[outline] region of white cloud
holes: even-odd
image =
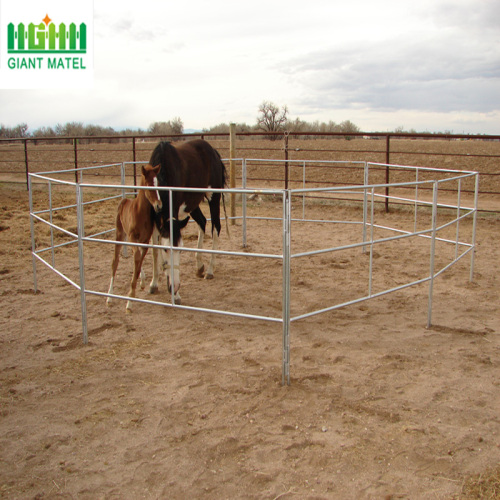
[[[84,121],[118,128],[127,126],[146,128],[151,122],[180,116],[187,128],[202,128],[225,121],[254,123],[259,103],[266,100],[288,105],[291,115],[308,120],[350,120],[366,130],[387,130],[401,125],[419,130],[455,130],[460,132],[499,133],[491,117],[498,117],[500,85],[500,3],[496,0],[423,0],[417,3],[404,0],[354,0],[340,4],[329,0],[312,0],[308,4],[294,0],[240,2],[193,0],[187,4],[144,0],[139,4],[124,0],[116,10],[116,2],[95,2],[95,33],[94,90],[81,92],[1,91],[2,122],[9,126],[25,121],[33,128],[68,121]]]
[[[500,50],[491,50],[487,40],[463,40],[459,38],[435,35],[424,39],[416,40],[398,39],[374,43],[367,47],[360,44],[349,47],[337,47],[293,59],[279,66],[282,71],[309,90],[311,101],[326,107],[355,107],[361,105],[369,108],[396,109],[415,109],[431,111],[470,111],[487,112],[499,104],[495,97],[500,89]]]

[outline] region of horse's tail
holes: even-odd
[[[221,188],[224,189],[227,185],[227,171],[224,163],[221,158],[220,153],[214,148],[212,148],[215,154],[215,159],[220,167],[221,173]],[[224,193],[222,193],[222,200],[225,219],[226,225],[226,230],[229,240],[231,239],[226,208],[225,199]]]
[[[225,219],[226,230],[228,237],[229,240],[231,240],[231,237],[229,229],[228,219],[226,209],[225,198],[224,193],[222,193],[222,197],[223,207]]]

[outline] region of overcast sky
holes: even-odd
[[[94,0],[94,88],[86,90],[0,90],[0,123],[9,127],[25,122],[31,129],[74,121],[121,128],[147,128],[151,123],[180,117],[186,129],[201,129],[224,122],[255,123],[259,105],[265,100],[288,106],[290,117],[310,121],[352,121],[364,131],[391,131],[400,126],[417,131],[500,134],[500,0],[254,0],[122,1]]]

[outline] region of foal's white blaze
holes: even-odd
[[[157,201],[159,202],[161,209],[161,200],[159,190],[156,190]],[[158,187],[159,183],[158,182],[157,176],[156,178],[155,176],[153,182],[155,187]]]

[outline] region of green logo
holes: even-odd
[[[19,23],[16,28],[13,23],[9,23],[7,28],[8,42],[8,54],[85,54],[87,51],[87,27],[85,23],[81,23],[78,28],[74,22],[68,25],[61,23],[57,27],[52,21],[47,14],[40,24],[31,23],[26,27],[24,23]]]

